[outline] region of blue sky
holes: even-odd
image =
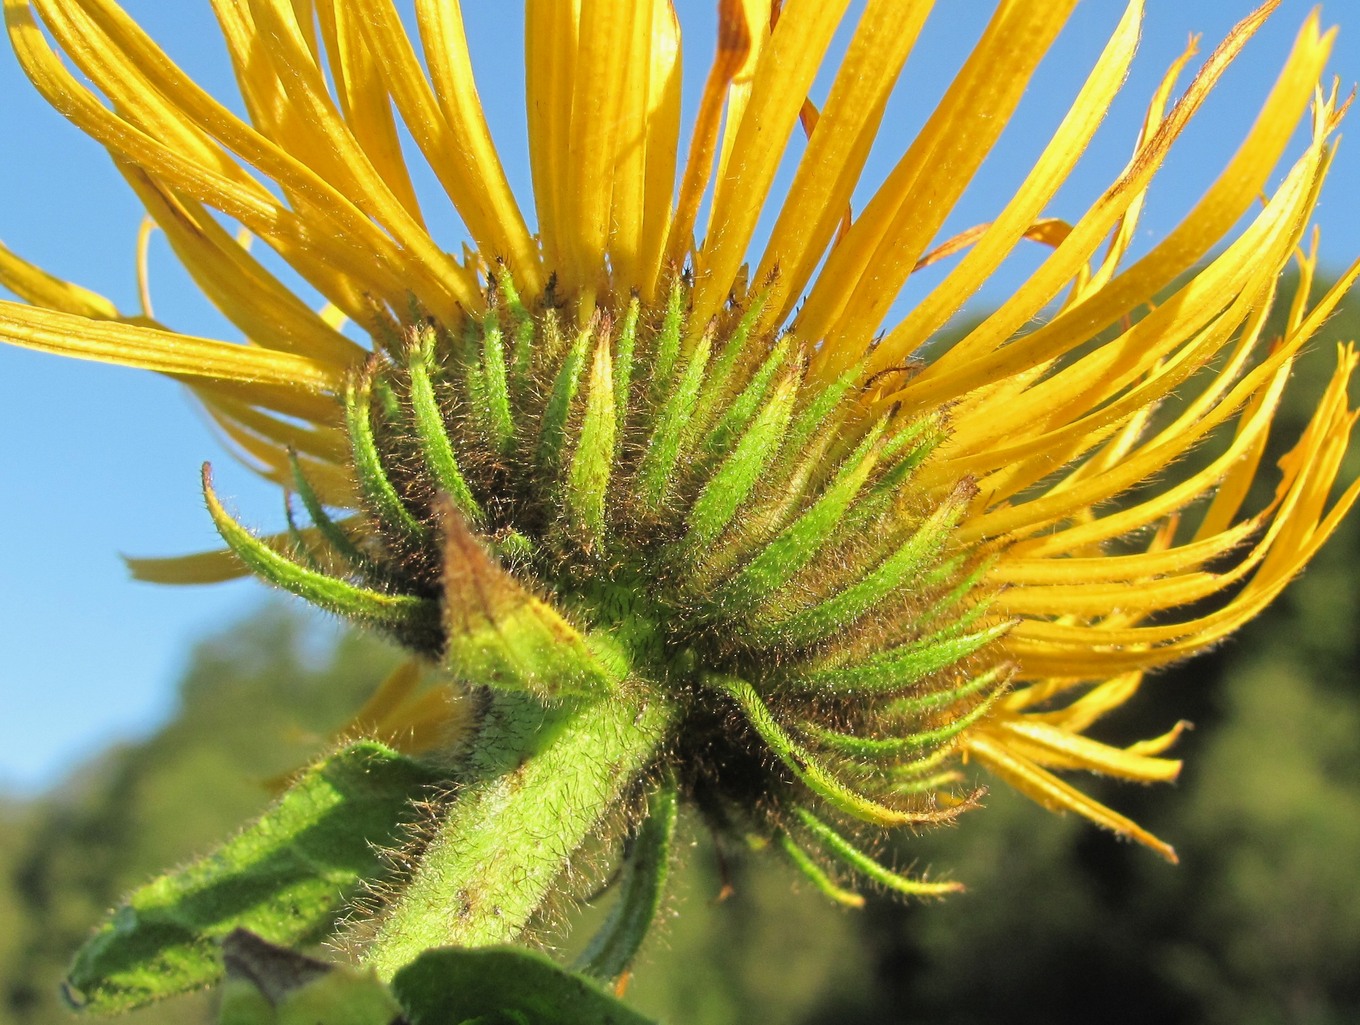
[[[249,582],[185,589],[160,588],[130,581],[118,554],[171,554],[217,546],[197,489],[198,465],[207,458],[218,466],[218,483],[248,522],[271,529],[283,523],[278,496],[231,462],[184,394],[173,383],[137,372],[0,348],[0,379],[7,385],[0,411],[0,625],[0,792],[33,792],[114,741],[142,736],[173,712],[175,681],[195,640],[232,622],[266,599],[265,587]],[[133,255],[141,211],[102,151],[42,103],[4,47],[0,52],[0,239],[26,258],[110,297],[125,310],[136,309]],[[1138,245],[1163,234],[1205,189],[1245,133],[1312,2],[1286,0],[1198,117],[1155,184]],[[1143,43],[1124,92],[1078,171],[1048,211],[1072,219],[1117,175],[1130,151],[1147,98],[1192,31],[1202,32],[1205,53],[1251,8],[1250,0],[1148,0]],[[1124,7],[1115,0],[1085,0],[1037,77],[1016,118],[946,229],[951,232],[993,217],[1061,117]],[[865,179],[877,183],[906,145],[980,31],[991,5],[980,0],[943,0],[905,72]],[[482,92],[504,158],[523,203],[531,210],[525,150],[520,29],[499,1],[463,0]],[[124,5],[194,78],[231,102],[231,78],[206,0],[129,0]],[[1318,212],[1325,265],[1340,269],[1360,248],[1360,155],[1343,143]],[[234,339],[236,333],[200,298],[158,238],[152,245],[152,293],[158,318],[189,333]],[[680,0],[689,90],[697,90],[710,53],[714,4],[707,0]],[[1324,24],[1343,22],[1331,67],[1347,90],[1360,76],[1360,10],[1335,0],[1323,9]],[[1005,292],[1039,255],[1025,253],[974,302],[978,308]],[[444,243],[452,249],[462,240],[450,214]],[[928,271],[910,285],[903,301],[930,283]]]

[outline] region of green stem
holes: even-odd
[[[631,694],[549,706],[521,693],[498,692],[494,696],[469,758],[467,773],[442,825],[427,847],[410,882],[386,914],[364,958],[385,980],[428,948],[450,945],[478,946],[516,941],[544,902],[582,844],[593,835],[655,755],[666,735],[672,710],[662,702]]]

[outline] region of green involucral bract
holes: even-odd
[[[584,962],[597,977],[625,972],[659,899],[671,826],[640,821],[674,814],[674,794],[690,799],[713,826],[769,838],[827,894],[853,903],[841,873],[906,894],[937,895],[953,885],[908,879],[877,863],[846,830],[945,821],[973,798],[954,791],[950,761],[960,731],[994,705],[1010,674],[992,646],[1010,626],[989,611],[991,594],[978,585],[988,552],[961,548],[953,534],[976,490],[967,478],[942,484],[932,457],[949,432],[947,410],[909,418],[876,397],[910,367],[867,380],[857,369],[828,384],[808,378],[806,339],[760,332],[761,293],[736,298],[712,323],[692,323],[683,283],[654,311],[633,299],[574,311],[549,293],[526,301],[503,272],[492,278],[487,311],[452,325],[414,317],[352,381],[343,396],[361,512],[338,526],[299,470],[298,491],[318,530],[294,533],[294,552],[279,552],[238,526],[208,489],[209,506],[226,541],[254,572],[318,605],[388,633],[480,694],[481,721],[456,750],[440,754],[454,798],[378,917],[366,957],[388,979],[428,946],[518,941],[593,845],[634,835],[621,908]],[[914,485],[926,467],[935,473],[929,488]]]

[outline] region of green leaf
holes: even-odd
[[[498,450],[504,452],[513,439],[514,425],[511,409],[503,336],[497,309],[487,309],[482,321],[483,354],[482,375],[487,387],[487,408],[479,412],[487,422]]]
[[[764,309],[769,296],[768,288],[758,296],[745,312],[715,360],[704,384],[694,415],[693,424],[700,426],[708,425],[715,412],[723,403],[731,401],[731,390],[741,384],[741,375],[737,373],[739,366],[749,362],[752,353],[765,343],[762,338],[752,345],[751,332]]]
[[[887,421],[881,421],[866,436],[833,482],[816,502],[761,550],[734,579],[721,589],[719,603],[729,609],[746,606],[767,598],[790,580],[822,549],[856,495],[876,466],[879,457],[875,447]]]
[[[288,454],[295,489],[313,523],[325,541],[337,555],[352,567],[366,570],[370,569],[369,561],[339,525],[330,517],[303,471],[295,450],[290,448]]]
[[[680,352],[683,328],[685,321],[685,290],[680,282],[675,282],[670,291],[661,329],[656,340],[656,347],[651,360],[650,394],[653,404],[659,405],[667,395],[674,391],[672,376]]]
[[[814,886],[819,892],[832,901],[843,906],[857,909],[863,908],[866,902],[863,896],[838,884],[795,839],[785,832],[781,831],[776,835],[776,842],[791,862]],[[230,1025],[224,1021],[221,1025]]]
[[[629,409],[634,362],[641,308],[638,297],[632,297],[621,330],[614,362],[614,378],[616,421],[621,426],[626,423]]]
[[[952,881],[940,881],[932,882],[903,875],[886,867],[854,845],[839,832],[823,822],[807,809],[799,807],[794,810],[805,827],[829,853],[855,871],[887,889],[909,896],[941,896],[962,891],[963,885]]]
[[[971,485],[960,485],[932,512],[898,548],[874,569],[843,590],[826,599],[784,617],[778,606],[769,610],[774,615],[767,619],[765,611],[753,617],[753,634],[762,640],[775,639],[787,644],[807,645],[817,642],[854,622],[888,597],[927,571],[938,558],[948,536],[961,518],[972,495]]]
[[[827,695],[878,695],[903,691],[927,676],[953,665],[1001,637],[1015,625],[1008,620],[974,632],[960,635],[948,630],[876,654],[857,663],[791,674],[783,683],[791,689],[814,690]],[[911,710],[917,713],[952,702],[941,700],[933,689],[924,701],[916,699]]]
[[[502,266],[496,274],[495,280],[503,305],[509,312],[509,320],[512,331],[512,349],[510,374],[513,388],[517,394],[524,386],[531,362],[535,331],[535,323],[532,315],[523,303],[510,273]]]
[[[806,724],[805,730],[829,749],[858,758],[877,758],[896,759],[913,751],[942,745],[952,740],[988,712],[1004,691],[998,686],[968,711],[939,727],[898,736],[881,736],[865,737],[833,731],[811,724]],[[995,670],[978,679],[990,685],[1003,678],[1003,674]]]
[[[558,371],[543,416],[539,442],[539,462],[556,476],[561,466],[568,420],[596,324],[592,321],[580,330]]]
[[[705,457],[725,457],[759,410],[777,373],[787,365],[790,346],[785,339],[776,346],[704,438],[700,450]],[[719,387],[711,379],[706,387],[706,391]],[[698,423],[704,421],[697,416]]]
[[[548,705],[524,693],[497,692],[486,702],[476,739],[453,780],[458,797],[444,809],[443,820],[429,832],[419,865],[385,908],[362,958],[388,980],[426,950],[454,943],[472,947],[519,941],[544,904],[576,872],[583,849],[606,847],[629,794],[673,734],[678,707],[654,692]]]
[[[79,952],[67,978],[68,995],[81,1006],[102,1013],[119,1012],[215,982],[221,975],[217,941],[242,926],[273,942],[294,945],[314,943],[329,935],[360,883],[388,871],[381,851],[400,845],[410,805],[439,779],[430,769],[372,741],[353,745],[310,768],[273,808],[216,852],[135,890]]]
[[[795,741],[779,723],[761,697],[749,683],[738,678],[709,675],[703,680],[708,686],[729,696],[738,704],[748,723],[783,763],[813,792],[839,811],[862,821],[885,827],[948,821],[955,812],[927,810],[914,811],[889,807],[855,790]]]
[[[565,970],[543,955],[515,947],[502,946],[475,949],[441,948],[427,951],[395,975],[391,986],[411,1025],[469,1025],[473,1022],[516,1022],[525,1025],[651,1025],[648,1019],[636,1013],[593,981]]]

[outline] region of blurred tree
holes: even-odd
[[[181,705],[176,717],[151,739],[111,750],[81,770],[54,794],[26,809],[0,809],[7,825],[0,843],[0,863],[9,885],[0,890],[0,911],[10,911],[0,944],[0,1021],[21,1024],[71,1021],[57,988],[75,949],[120,895],[159,871],[215,846],[270,802],[269,778],[308,762],[400,658],[397,652],[370,638],[350,634],[333,643],[292,609],[271,602],[251,618],[196,648],[181,687]],[[142,1025],[207,1019],[205,1001],[177,1001],[142,1012],[136,1019]]]

